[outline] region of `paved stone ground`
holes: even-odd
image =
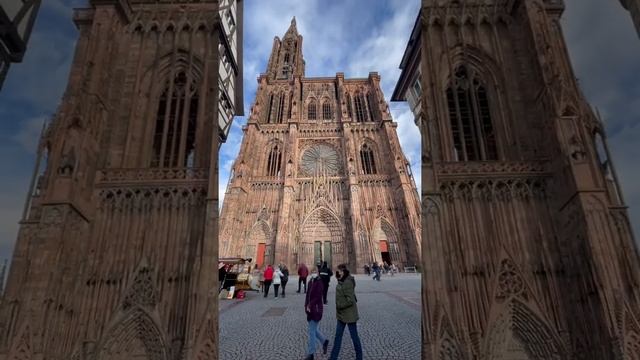
[[[274,298],[272,286],[268,299],[263,298],[263,293],[248,292],[245,300],[219,300],[219,339],[220,343],[219,356],[220,360],[304,359],[307,345],[307,324],[304,309],[304,293],[296,294],[298,277],[292,275],[287,285],[286,298]],[[382,280],[378,282],[365,275],[356,275],[356,290],[360,319],[358,323],[358,330],[363,347],[364,359],[378,360],[393,359],[405,360],[420,359],[421,349],[421,309],[421,283],[419,274],[398,274],[394,276],[382,275]],[[315,359],[328,359],[333,343],[336,323],[335,300],[335,286],[337,282],[334,276],[331,281],[328,298],[320,328],[330,342],[328,354],[322,355],[321,346],[317,348]],[[344,331],[340,359],[350,360],[356,358],[348,329]]]

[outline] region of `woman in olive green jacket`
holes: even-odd
[[[351,275],[345,264],[340,264],[336,273],[336,277],[338,280],[338,284],[336,287],[336,302],[337,324],[333,348],[331,353],[330,360],[337,360],[339,356],[343,333],[346,326],[348,326],[349,330],[356,354],[356,360],[362,360],[363,356],[361,342],[357,330],[357,320],[359,319],[357,305],[357,299],[355,295],[355,279]]]

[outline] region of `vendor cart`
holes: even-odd
[[[235,291],[242,290],[252,290],[259,291],[252,286],[252,283],[254,283],[252,274],[250,273],[252,266],[252,258],[221,258],[219,261],[219,277],[220,285],[219,292],[223,290],[228,290],[233,286]]]

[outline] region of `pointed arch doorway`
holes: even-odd
[[[375,247],[379,250],[375,257],[388,264],[394,263],[398,265],[402,264],[405,260],[400,250],[397,233],[391,224],[385,218],[380,218],[375,227],[373,232],[374,236],[372,240],[376,242]]]
[[[325,207],[321,207],[312,211],[305,219],[303,223],[301,232],[302,252],[301,262],[314,265],[319,262],[326,261],[328,265],[334,268],[339,264],[346,262],[347,258],[344,245],[342,225],[334,213]]]
[[[273,264],[273,245],[269,240],[271,231],[268,225],[263,221],[259,221],[253,227],[249,236],[247,244],[244,250],[244,258],[252,258],[255,264],[260,268],[268,264]]]

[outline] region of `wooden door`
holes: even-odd
[[[259,243],[258,246],[257,254],[256,259],[256,263],[259,268],[263,268],[262,267],[264,264],[265,253],[266,245],[265,243]]]

